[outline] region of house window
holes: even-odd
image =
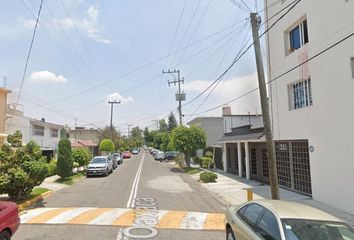
[[[352,74],[352,78],[354,78],[354,57],[352,57],[351,60],[351,66]]]
[[[58,129],[50,129],[51,133],[51,137],[58,137]]]
[[[33,125],[33,130],[32,132],[34,136],[44,136],[44,126]]]
[[[289,106],[290,110],[292,110],[307,107],[313,105],[312,96],[311,78],[306,80],[303,80],[293,83],[289,85]]]
[[[302,22],[290,31],[289,32],[290,48],[290,52],[300,48],[305,44],[308,42],[308,35],[307,20],[306,20]]]

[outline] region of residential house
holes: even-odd
[[[200,128],[204,130],[207,136],[207,142],[206,144],[207,148],[213,149],[214,157],[215,164],[217,168],[223,168],[222,165],[222,157],[221,146],[217,144],[219,140],[223,135],[223,118],[221,117],[198,117],[186,123],[190,126],[194,126]],[[202,157],[203,153],[203,149],[197,151],[197,155],[198,157]]]
[[[8,93],[11,93],[11,91],[3,87],[0,87],[0,144],[2,144],[5,140],[7,136],[7,135],[5,132],[6,110],[7,102],[7,97]]]
[[[76,127],[73,129],[69,129],[69,137],[73,148],[85,148],[94,156],[98,154],[99,138],[99,130],[97,129],[91,128],[87,129],[83,127]]]
[[[354,0],[333,1],[303,1],[295,2],[296,6],[279,21],[277,21],[281,14],[277,14],[291,1],[265,0],[266,17],[270,20],[265,22],[267,28],[272,27],[267,33],[266,38],[269,80],[273,80],[269,86],[269,93],[271,109],[272,126],[274,137],[278,144],[276,149],[278,157],[277,166],[281,173],[282,184],[301,192],[307,192],[314,199],[348,212],[354,215],[354,155],[353,140],[354,130],[353,126],[354,118],[353,106],[354,98],[354,36],[349,37],[354,31]],[[275,15],[279,17],[270,17]]]
[[[27,144],[31,140],[37,143],[41,148],[43,154],[49,160],[56,155],[56,151],[60,138],[60,131],[64,126],[57,124],[46,122],[44,118],[40,120],[33,119],[28,117],[24,116],[23,112],[17,109],[14,112],[13,106],[8,105],[6,113],[7,118],[6,123],[6,134],[12,134],[18,130],[22,133],[22,138],[23,144]]]

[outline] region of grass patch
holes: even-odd
[[[40,188],[38,187],[34,189],[33,189],[31,194],[27,197],[24,199],[16,201],[17,204],[19,204],[23,203],[27,201],[44,193],[49,191],[49,189],[44,188]]]
[[[85,171],[81,171],[83,172],[79,172],[72,175],[71,176],[64,179],[65,178],[60,178],[54,181],[57,183],[65,184],[68,185],[72,185],[75,181],[77,179],[83,177],[81,176],[85,176]]]
[[[200,168],[185,167],[183,168],[182,168],[185,173],[192,174],[196,174],[201,172],[203,170],[198,169]]]

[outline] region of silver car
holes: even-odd
[[[154,156],[155,160],[160,160],[161,161],[165,159],[165,153],[161,151],[159,151],[155,154],[155,158]]]
[[[88,176],[97,175],[101,175],[108,176],[112,171],[113,173],[113,164],[112,159],[107,156],[97,156],[93,158],[88,165],[86,171],[86,175]]]
[[[226,212],[226,240],[247,240],[251,239],[256,240],[333,240],[354,240],[354,229],[342,221],[327,213],[303,204],[277,200],[255,200],[239,206],[230,207]]]

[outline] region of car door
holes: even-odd
[[[265,208],[258,204],[254,203],[251,203],[246,205],[237,211],[235,221],[233,224],[232,229],[233,227],[234,234],[237,240],[257,240],[262,239],[257,235],[256,231],[257,223],[259,219],[262,215]]]
[[[277,219],[274,214],[270,211],[266,209],[265,208],[262,215],[257,224],[256,228],[256,232],[258,236],[265,240],[281,240],[281,231]]]

